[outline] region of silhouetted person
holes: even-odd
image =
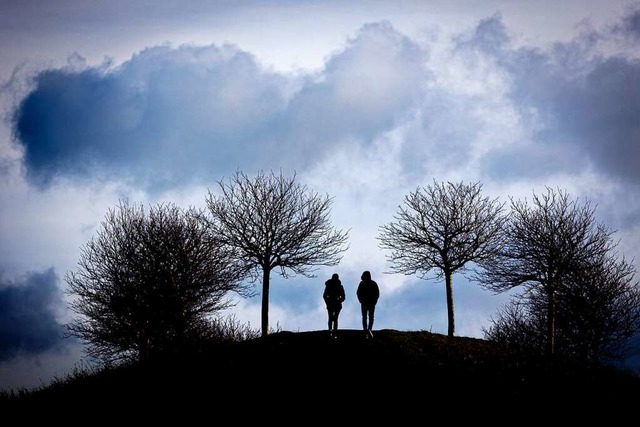
[[[379,288],[377,283],[371,279],[371,275],[369,271],[364,271],[361,276],[361,280],[357,289],[357,298],[361,305],[362,320],[363,330],[367,333],[367,337],[373,337],[372,330],[374,321],[375,307],[379,298]]]
[[[345,299],[345,291],[338,274],[334,273],[331,278],[325,282],[325,289],[323,293],[323,298],[326,304],[328,315],[328,330],[333,337],[338,328],[338,320],[339,314],[342,308],[342,303]]]

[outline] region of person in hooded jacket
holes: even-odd
[[[328,329],[330,334],[335,337],[335,335],[338,329],[338,318],[342,308],[342,304],[346,297],[344,289],[338,274],[334,273],[331,278],[325,282],[325,288],[323,294],[323,298],[325,302],[328,314]]]
[[[371,277],[371,273],[368,271],[364,271],[361,276],[361,280],[357,289],[357,298],[361,305],[362,325],[367,337],[373,337],[372,331],[374,320],[375,308],[380,295],[378,285]]]

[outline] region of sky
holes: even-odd
[[[332,197],[331,220],[334,227],[349,231],[349,247],[338,266],[319,266],[315,278],[271,276],[269,324],[275,330],[306,331],[326,329],[327,316],[322,297],[325,279],[338,272],[348,294],[338,322],[341,329],[360,329],[360,311],[355,292],[362,271],[369,270],[381,289],[374,328],[447,333],[446,293],[442,281],[388,273],[390,265],[377,239],[380,226],[391,221],[406,195],[433,182],[481,182],[484,196],[508,203],[510,198],[526,200],[550,187],[567,191],[571,198],[594,204],[597,220],[614,230],[620,253],[630,260],[640,259],[640,2],[615,0],[511,1],[344,1],[57,0],[0,0],[0,383],[0,389],[39,387],[87,365],[81,342],[63,336],[70,317],[64,275],[76,269],[82,245],[95,235],[108,210],[124,198],[147,206],[164,202],[206,208],[206,195],[237,170],[253,175],[260,171],[283,171],[314,192]],[[493,294],[459,273],[453,279],[456,335],[481,338],[509,294]],[[257,330],[260,326],[260,295],[252,298],[234,297],[236,305],[226,313]],[[638,353],[628,363],[640,372]]]

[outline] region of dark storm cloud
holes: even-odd
[[[640,9],[636,10],[631,10],[629,14],[622,19],[621,22],[614,26],[613,27],[613,33],[620,34],[636,42],[640,41]]]
[[[598,41],[606,38],[606,33],[585,32],[569,43],[557,43],[550,51],[528,48],[510,49],[505,28],[498,14],[480,24],[471,39],[460,42],[460,48],[481,53],[493,59],[507,72],[512,84],[509,95],[520,110],[523,120],[532,132],[531,142],[522,149],[518,148],[492,153],[486,169],[495,175],[538,176],[543,173],[575,171],[592,167],[604,174],[629,183],[640,184],[640,61],[631,57],[598,55],[595,48]],[[634,28],[636,11],[622,21],[630,23],[624,28]],[[528,167],[522,168],[522,159],[526,159]]]
[[[326,68],[318,75],[300,77],[268,72],[251,55],[232,46],[182,47],[178,48],[156,47],[144,50],[117,68],[48,69],[36,75],[33,89],[22,101],[14,116],[14,132],[17,142],[24,146],[27,174],[31,183],[45,187],[57,176],[87,179],[115,175],[145,186],[160,188],[216,178],[239,167],[277,168],[283,164],[296,167],[349,137],[370,138],[382,129],[390,128],[408,109],[416,97],[416,87],[423,75],[421,51],[387,23],[366,25],[345,48],[328,59]]]
[[[61,339],[65,328],[56,320],[55,313],[56,308],[62,303],[60,292],[56,285],[57,278],[52,268],[43,272],[30,274],[22,283],[0,283],[0,361],[5,361],[19,354],[26,355],[33,355],[53,349],[61,345]]]
[[[34,89],[25,97],[15,114],[14,129],[17,140],[25,147],[25,160],[30,181],[44,187],[58,175],[80,178],[91,178],[103,175],[115,175],[150,187],[171,185],[188,182],[195,177],[201,177],[217,167],[234,169],[242,156],[254,159],[259,156],[259,150],[248,150],[246,144],[256,140],[264,128],[285,105],[283,79],[260,69],[253,57],[232,47],[212,47],[158,47],[144,50],[116,69],[89,68],[82,71],[60,69],[46,70],[36,76]]]

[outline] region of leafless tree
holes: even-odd
[[[381,248],[392,251],[388,257],[392,273],[417,274],[423,279],[429,278],[428,273],[434,270],[436,279],[445,281],[448,316],[448,336],[454,336],[455,326],[452,277],[455,272],[464,272],[468,263],[477,262],[492,256],[498,247],[504,221],[502,211],[504,204],[500,204],[497,199],[482,197],[482,183],[439,183],[434,180],[433,186],[421,187],[404,198],[404,206],[400,206],[392,222],[380,227],[379,239]]]
[[[555,353],[569,356],[588,363],[622,360],[630,354],[629,341],[640,329],[640,286],[633,280],[635,269],[632,264],[623,259],[619,260],[611,253],[605,259],[591,260],[591,265],[573,271],[570,276],[557,291],[556,300],[556,346]],[[497,317],[492,320],[492,325],[484,331],[485,338],[507,343],[513,348],[536,352],[546,350],[547,322],[547,295],[539,288],[533,288],[528,291],[513,296],[511,300],[500,309]]]
[[[239,258],[251,273],[252,282],[262,279],[262,299],[261,326],[262,336],[269,335],[269,296],[271,271],[279,268],[279,274],[286,279],[291,273],[313,278],[317,265],[337,265],[341,259],[341,253],[347,250],[348,231],[336,230],[331,225],[329,216],[332,199],[328,196],[323,197],[296,182],[296,174],[290,177],[279,174],[260,172],[252,179],[240,170],[226,181],[217,181],[222,192],[218,196],[209,191],[206,201],[211,215],[210,228],[224,243],[238,251]]]
[[[534,296],[535,290],[534,292],[515,295],[506,303],[498,309],[496,316],[491,318],[490,326],[483,328],[484,338],[490,340],[508,344],[511,349],[525,353],[532,354],[545,348],[546,342],[546,310],[537,310],[539,300]]]
[[[640,331],[640,287],[634,279],[636,271],[634,265],[623,258],[618,259],[613,252],[604,257],[589,260],[589,264],[575,270],[558,292],[557,307],[558,342],[564,353],[588,362],[596,362],[604,360],[623,360],[628,354],[628,344],[632,336]]]
[[[561,287],[580,269],[593,264],[593,260],[603,259],[616,247],[611,239],[613,232],[595,220],[595,208],[587,201],[581,205],[578,200],[571,200],[565,191],[548,188],[546,194],[538,195],[534,193],[531,206],[525,201],[511,199],[511,213],[505,228],[504,244],[499,253],[492,257],[486,258],[480,263],[481,268],[475,278],[485,287],[495,292],[503,292],[519,286],[524,286],[526,290],[537,288],[543,292],[546,309],[546,328],[547,352],[552,355],[555,351],[557,299]]]
[[[199,333],[198,328],[207,322],[207,316],[233,306],[229,293],[235,292],[242,296],[250,295],[250,289],[240,282],[244,273],[241,265],[235,263],[231,251],[219,242],[202,219],[203,213],[191,208],[185,211],[172,204],[159,204],[145,212],[144,206],[121,200],[116,208],[109,210],[96,235],[81,248],[80,260],[76,272],[67,272],[65,279],[69,286],[67,292],[71,297],[70,308],[76,315],[67,326],[69,333],[87,342],[87,353],[107,363],[133,359],[144,361],[180,350],[188,339]]]

